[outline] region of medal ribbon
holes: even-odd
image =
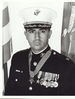
[[[29,69],[30,77],[33,78],[34,78],[34,77],[39,71],[42,67],[51,54],[51,50],[49,50],[49,52],[48,50],[39,62],[36,67],[34,71],[31,71],[31,64],[32,56],[32,52],[30,50],[29,57]]]

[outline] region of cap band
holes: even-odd
[[[23,26],[25,27],[23,28],[41,28],[39,27],[44,28],[51,28],[51,25],[49,24],[27,24]]]

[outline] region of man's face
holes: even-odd
[[[42,50],[48,45],[48,41],[50,37],[51,33],[51,31],[47,28],[30,28],[26,29],[26,30],[25,34],[28,41],[31,47],[34,52],[38,52]]]

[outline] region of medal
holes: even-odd
[[[30,77],[33,78],[34,78],[34,72],[32,71],[30,71]]]
[[[52,81],[50,81],[50,87],[53,88],[54,86],[54,82]]]
[[[40,81],[38,79],[37,81],[38,85]]]
[[[58,87],[58,81],[57,83],[55,80],[54,85],[55,88]]]
[[[34,78],[30,78],[30,80],[29,80],[31,84],[34,83]]]
[[[37,83],[41,82],[40,81],[40,78],[42,74],[42,71],[39,71],[37,78],[38,78]]]
[[[34,72],[30,71],[30,80],[29,80],[31,84],[34,83]]]
[[[31,71],[31,65],[32,55],[32,51],[30,49],[29,58],[29,68],[30,80],[29,80],[31,84],[34,82],[34,78],[35,76],[40,70],[44,64],[51,54],[51,50],[48,50],[45,54],[37,65],[34,71]],[[39,80],[41,76],[44,78],[44,76],[45,74],[40,72],[39,77],[38,75],[38,80]],[[42,79],[40,83],[41,85],[43,83],[44,79],[43,79]],[[36,63],[33,64],[36,65]],[[38,82],[39,84],[39,81]],[[41,75],[41,74],[42,74],[42,75]]]
[[[38,78],[39,80],[42,74],[42,71],[39,71],[38,76]]]
[[[44,81],[43,84],[45,87],[47,85],[47,81]]]

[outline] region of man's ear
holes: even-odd
[[[28,38],[27,31],[25,29],[24,34],[25,36],[28,41]]]
[[[25,37],[27,33],[26,34],[26,29],[24,32]]]
[[[51,29],[49,32],[49,39],[51,37],[52,31]]]

